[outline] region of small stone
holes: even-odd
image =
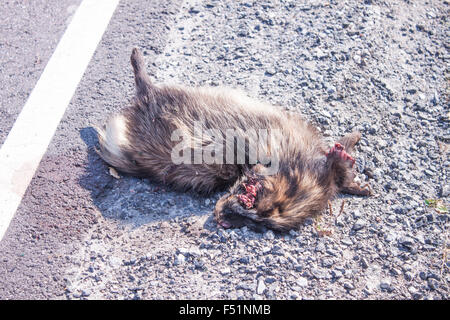
[[[358,231],[362,229],[368,225],[366,224],[368,224],[366,220],[362,219],[358,219],[353,226],[353,230]]]
[[[313,268],[311,271],[312,275],[317,279],[325,279],[329,277],[325,272],[317,268]]]
[[[194,14],[198,14],[200,12],[200,8],[196,7],[191,7],[189,11],[189,13]]]
[[[177,253],[184,255],[185,257],[190,256],[196,257],[201,255],[201,251],[197,248],[193,247],[189,248],[184,248],[182,247],[177,249]],[[227,236],[229,235],[225,233]],[[221,228],[220,230],[222,230]]]
[[[267,75],[272,76],[276,74],[278,72],[273,68],[268,68],[268,70],[267,68],[265,72],[266,74]]]
[[[377,142],[377,143],[381,150],[382,149],[383,149],[387,147],[387,143],[386,141],[382,139],[378,139]]]
[[[435,279],[430,279],[432,278],[428,279],[428,286],[430,290],[435,290],[439,288],[439,282]]]
[[[333,270],[331,273],[333,278],[338,279],[340,279],[343,275],[343,273],[339,270]]]
[[[351,269],[345,269],[344,276],[347,278],[352,278],[353,272]]]
[[[322,261],[322,266],[328,268],[332,267],[334,264],[334,263],[333,259],[329,258],[324,258]]]
[[[367,269],[369,265],[369,264],[366,258],[362,258],[360,262],[361,262],[361,266],[365,269]]]
[[[406,236],[402,236],[404,237],[400,237],[398,241],[399,244],[409,249],[411,249],[414,244],[415,240],[411,238]]]
[[[380,181],[384,175],[384,171],[380,168],[377,168],[373,170],[372,174],[373,178],[377,181]]]
[[[117,257],[111,256],[109,259],[109,263],[111,267],[116,268],[122,265],[122,259],[121,259]]]
[[[174,265],[181,265],[185,263],[185,256],[181,253],[176,256],[174,261]]]
[[[273,240],[275,239],[275,235],[274,235],[273,231],[269,230],[265,233],[264,234],[264,239]]]
[[[250,258],[247,256],[243,257],[242,256],[239,260],[240,263],[244,264],[248,264],[250,262]]]
[[[414,88],[410,88],[406,90],[407,93],[412,95],[416,93],[417,91],[418,90]]]
[[[358,219],[362,217],[362,215],[360,211],[358,210],[356,210],[352,212],[353,217],[354,219]]]
[[[249,236],[248,226],[247,228],[247,226],[243,226],[240,230],[241,230],[242,235],[244,238]]]
[[[413,287],[415,286],[412,286],[408,287],[408,292],[412,294],[413,295],[417,293],[418,292],[417,288]]]
[[[442,280],[441,279],[441,278],[438,274],[431,272],[430,271],[427,275],[427,279],[434,279],[438,281]]]
[[[264,280],[260,278],[258,281],[257,288],[256,292],[258,293],[256,294],[262,294],[266,288],[265,283],[264,285]]]
[[[136,263],[136,259],[130,259],[132,260],[124,261],[123,260],[123,265],[127,266],[134,265]]]
[[[334,94],[336,92],[336,88],[335,87],[331,85],[331,87],[330,85],[327,89],[327,93],[330,95]]]
[[[170,228],[170,224],[166,221],[162,221],[164,222],[161,222],[160,227],[160,229],[166,229]]]
[[[376,290],[378,286],[378,282],[373,278],[369,278],[366,283],[366,287],[365,287],[368,293],[371,294]]]
[[[298,236],[300,234],[298,232],[294,230],[290,230],[289,233],[293,238],[294,236],[294,238]]]
[[[81,294],[82,297],[87,297],[91,295],[91,292],[88,290],[86,289],[82,291]]]
[[[298,286],[302,287],[306,287],[308,284],[308,280],[306,278],[302,277],[301,277],[296,281],[298,282],[296,282]]]
[[[405,207],[401,205],[396,205],[392,207],[393,211],[397,214],[405,214],[407,211],[406,207]]]
[[[231,273],[231,269],[228,267],[226,267],[222,269],[221,268],[220,273],[222,275],[226,275]]]
[[[384,279],[380,281],[380,289],[385,290],[389,290],[390,288],[391,283],[389,279]]]
[[[397,276],[401,274],[401,273],[398,269],[392,268],[390,271],[392,275]]]
[[[274,254],[279,255],[283,255],[282,248],[278,245],[274,245],[272,249],[271,248],[271,253]]]
[[[315,251],[318,252],[325,252],[326,248],[324,243],[323,242],[319,242],[316,247]]]
[[[434,89],[433,99],[432,97],[431,101],[433,104],[434,105],[435,105],[439,104],[439,95],[437,91],[435,90]]]
[[[236,286],[236,290],[249,290],[249,291],[253,289],[254,289],[254,285],[252,286],[249,285],[245,283],[242,283]]]
[[[266,278],[265,281],[266,283],[271,284],[277,281],[276,280],[276,279],[272,277],[268,277],[270,278]]]
[[[327,53],[324,53],[321,49],[317,48],[315,54],[317,58],[321,59],[327,57]]]
[[[335,222],[336,226],[340,227],[344,227],[345,225],[345,218],[343,216],[339,216],[335,218]]]
[[[355,288],[353,284],[349,282],[345,282],[344,284],[344,288],[347,290],[354,290]]]
[[[450,185],[447,184],[447,185],[442,186],[441,192],[441,196],[444,197],[448,197],[450,194]]]
[[[229,235],[230,239],[235,240],[237,240],[239,237],[238,236],[234,230],[231,230],[229,233]]]
[[[352,240],[348,237],[345,238],[340,241],[345,245],[349,246],[353,245],[353,244]]]
[[[385,235],[385,239],[388,243],[389,242],[395,241],[398,237],[398,235],[394,232],[389,232]],[[396,220],[397,219],[392,220],[395,222]]]
[[[406,271],[404,274],[405,280],[410,281],[414,278],[414,276],[410,271]]]
[[[177,252],[180,254],[187,256],[188,254],[188,249],[181,247],[182,248],[177,248]]]

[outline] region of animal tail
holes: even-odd
[[[130,153],[128,150],[130,149],[126,117],[121,114],[117,114],[110,118],[103,128],[96,127],[99,143],[99,148],[97,152],[103,160],[112,166],[124,172],[135,174],[139,172],[139,168],[129,155]]]

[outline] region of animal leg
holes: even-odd
[[[361,133],[357,131],[355,131],[346,135],[338,141],[344,148],[345,149],[347,153],[349,153],[353,151],[354,147],[361,137]]]
[[[149,97],[153,92],[155,87],[153,85],[149,77],[146,72],[146,68],[145,64],[144,59],[140,51],[136,48],[134,48],[130,58],[132,66],[134,71],[136,87],[137,91],[137,97],[141,99],[144,97]]]

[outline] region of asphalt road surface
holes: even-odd
[[[99,173],[106,169],[100,161],[93,163],[89,159],[95,141],[93,131],[86,129],[96,123],[100,125],[108,113],[127,104],[133,92],[129,62],[129,55],[133,46],[141,47],[148,55],[153,56],[164,48],[171,21],[179,8],[179,3],[170,1],[123,1],[119,5],[86,72],[30,185],[4,239],[1,243],[1,274],[0,297],[4,299],[64,298],[65,284],[63,280],[64,270],[68,267],[64,257],[73,250],[74,246],[99,218],[91,197],[91,191],[86,189],[87,184],[101,190],[110,178],[96,174],[84,179],[86,166],[90,166]],[[70,20],[81,1],[36,1],[24,3],[18,1],[2,2],[0,11],[2,23],[1,28],[1,97],[2,105],[0,142],[3,142],[26,101]]]
[[[447,1],[432,1],[427,5],[405,2],[394,4],[377,1],[307,1],[121,0],[92,58],[0,245],[0,299],[311,299],[448,299],[448,263],[446,259],[448,215],[423,205],[423,199],[442,199],[448,206],[448,120],[444,70],[448,52],[445,42]],[[128,105],[135,91],[129,57],[133,47],[139,47],[144,54],[150,75],[157,81],[177,82],[189,85],[223,85],[243,88],[251,95],[302,113],[321,128],[330,143],[346,132],[356,128],[364,134],[357,154],[360,179],[369,181],[377,196],[372,198],[340,197],[332,203],[336,216],[345,198],[345,210],[341,217],[325,214],[322,220],[309,221],[301,230],[282,235],[267,231],[261,235],[245,228],[225,231],[217,227],[211,217],[217,195],[208,198],[174,192],[147,180],[121,175],[118,180],[95,152],[97,141],[93,127],[104,123],[108,115]],[[2,145],[80,3],[76,0],[40,1],[0,1],[0,146]],[[328,237],[317,231],[329,227]]]

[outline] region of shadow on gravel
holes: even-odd
[[[82,187],[89,191],[93,202],[105,218],[112,219],[135,228],[146,224],[165,221],[177,218],[181,219],[193,216],[199,216],[204,223],[204,228],[209,229],[216,227],[212,217],[214,206],[220,194],[207,198],[193,193],[182,193],[171,190],[166,186],[154,183],[147,179],[134,177],[119,173],[120,179],[114,178],[109,171],[109,167],[100,157],[97,153],[98,141],[95,129],[91,127],[81,129],[79,134],[88,147],[87,165],[85,174],[81,177],[79,182]],[[208,219],[202,216],[209,216]]]

